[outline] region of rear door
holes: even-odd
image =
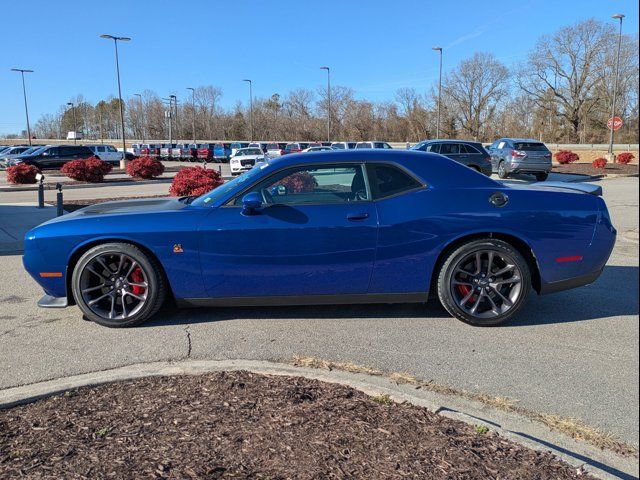
[[[456,143],[447,143],[449,142],[440,144],[440,149],[439,154],[446,156],[451,159],[462,163],[462,159],[460,151],[460,144]]]
[[[367,291],[375,257],[377,234],[377,215],[365,180],[363,164],[318,164],[282,169],[243,192],[227,206],[215,209],[201,228],[200,253],[205,284],[210,297],[244,297],[363,294]],[[243,196],[250,191],[259,193],[263,199],[263,207],[254,214],[243,214],[241,205]]]
[[[533,164],[551,164],[551,153],[545,145],[541,142],[514,142],[514,149],[526,153],[525,162]]]

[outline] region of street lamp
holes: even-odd
[[[192,123],[193,143],[196,144],[196,116],[195,95],[195,89],[192,87],[187,87],[187,90],[190,90],[192,94],[192,106],[193,110]]]
[[[619,71],[620,55],[622,32],[622,22],[625,15],[623,14],[614,14],[611,19],[619,20],[619,29],[616,64],[615,68],[614,85],[612,104],[612,106],[609,151],[609,160],[615,163],[615,156],[613,152],[614,136],[614,121],[616,104],[617,90],[618,79]]]
[[[74,145],[77,144],[77,128],[76,115],[75,106],[73,102],[68,102],[67,105],[71,108],[73,116],[73,123],[74,141]]]
[[[441,102],[442,80],[442,57],[443,51],[442,47],[432,47],[432,50],[439,52],[439,85],[438,90],[437,113],[437,123],[436,138],[440,138],[440,133],[441,111]]]
[[[138,93],[135,93],[134,96],[138,97],[141,116],[141,134],[142,138],[141,139],[141,143],[144,144],[145,142],[145,120],[144,109],[142,99],[142,95]]]
[[[327,74],[327,141],[330,142],[331,120],[331,93],[330,72],[330,68],[326,66],[323,66],[319,68],[322,70],[326,70]]]
[[[116,68],[120,109],[120,114],[122,130],[122,144],[123,148],[122,157],[120,163],[120,168],[124,169],[126,166],[126,146],[125,133],[124,112],[124,108],[122,99],[120,75],[119,69],[118,46],[118,41],[128,42],[132,39],[128,37],[122,37],[103,34],[100,38],[112,40],[114,41],[115,52]]]
[[[253,103],[252,84],[252,80],[248,79],[243,79],[243,82],[247,82],[249,85],[250,107],[250,141],[254,140],[253,139]]]
[[[12,68],[11,71],[20,72],[22,77],[23,91],[25,109],[27,128],[28,137],[28,141],[30,146],[32,145],[30,127],[27,100],[25,82],[24,77],[24,73],[33,73],[33,70],[28,69],[24,69]]]

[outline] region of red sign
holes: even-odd
[[[617,117],[610,118],[607,123],[607,128],[616,131],[623,127],[623,122],[621,118],[616,116]]]

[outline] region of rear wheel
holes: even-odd
[[[438,276],[438,295],[442,304],[450,314],[467,323],[478,326],[493,326],[501,324],[512,318],[520,309],[525,302],[531,288],[531,279],[530,270],[526,261],[520,253],[508,243],[494,239],[483,239],[469,242],[456,249],[444,262]]]
[[[508,171],[506,170],[506,166],[504,161],[499,162],[498,171],[498,175],[500,179],[507,179],[509,175]]]
[[[537,181],[540,182],[546,181],[548,178],[549,174],[545,172],[546,173],[537,173],[535,176]]]
[[[72,276],[72,291],[77,304],[87,318],[99,324],[110,327],[127,327],[137,325],[152,317],[159,309],[165,300],[167,287],[163,272],[157,261],[132,244],[123,243],[110,243],[97,246],[87,251],[79,260],[74,269]]]

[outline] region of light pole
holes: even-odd
[[[609,151],[609,160],[615,163],[615,156],[613,152],[614,136],[614,125],[613,119],[615,116],[617,89],[619,70],[620,55],[622,32],[622,22],[625,15],[623,14],[616,14],[612,16],[612,18],[619,21],[619,30],[615,71],[614,80],[614,85],[612,105]]]
[[[196,116],[195,95],[195,89],[192,87],[187,87],[187,90],[190,90],[192,94],[192,107],[193,109],[192,122],[193,144],[197,144],[196,139]]]
[[[244,79],[243,82],[247,82],[249,85],[250,108],[250,141],[254,140],[253,139],[253,103],[252,84],[252,80],[248,79]]]
[[[24,77],[24,73],[33,73],[33,70],[28,69],[24,69],[12,68],[11,71],[20,72],[22,77],[23,92],[25,109],[27,128],[28,140],[30,147],[32,144],[30,126],[28,111],[27,99],[25,83]]]
[[[146,124],[144,112],[144,108],[142,99],[142,95],[138,93],[136,93],[133,95],[139,98],[139,104],[141,116],[141,143],[144,144],[145,142],[145,124]]]
[[[73,117],[73,123],[74,141],[74,145],[77,144],[77,126],[76,117],[75,106],[73,102],[68,102],[67,105],[71,108]]]
[[[118,89],[122,134],[122,144],[123,148],[122,157],[120,163],[120,168],[124,169],[126,166],[126,146],[125,131],[124,112],[124,108],[122,99],[120,75],[119,69],[118,46],[118,41],[129,41],[132,39],[128,37],[121,37],[104,34],[99,38],[109,39],[114,41],[115,52],[116,68]]]
[[[436,138],[440,138],[440,133],[441,111],[441,102],[442,80],[442,57],[443,51],[442,47],[432,47],[432,50],[439,52],[439,85],[438,90],[437,113],[437,123]]]
[[[330,142],[331,130],[331,93],[330,72],[330,68],[326,66],[323,66],[319,68],[322,70],[326,70],[327,74],[327,142]]]

